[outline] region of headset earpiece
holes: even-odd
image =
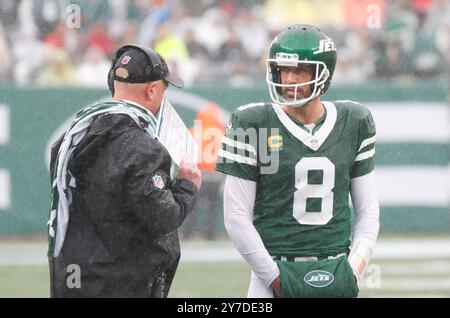
[[[114,71],[115,65],[117,61],[118,60],[114,57],[112,60],[111,66],[108,73],[107,81],[109,89],[111,92],[112,96],[114,96]]]

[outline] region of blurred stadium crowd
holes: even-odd
[[[450,76],[450,0],[201,0],[0,0],[0,84],[52,86],[71,85],[95,87],[106,87],[105,75],[109,68],[111,55],[118,46],[128,43],[137,43],[154,47],[185,80],[187,85],[210,83],[221,83],[239,86],[260,84],[265,75],[265,57],[269,42],[278,31],[293,23],[309,23],[319,26],[334,39],[338,48],[338,65],[334,80],[338,83],[358,83],[374,78],[389,79],[395,81],[410,81],[441,78],[447,81]]]

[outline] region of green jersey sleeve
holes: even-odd
[[[352,167],[351,174],[351,178],[362,176],[369,173],[374,170],[374,163],[375,147],[376,133],[375,124],[371,114],[369,110],[365,109],[365,116],[359,120],[358,141],[358,145],[357,154]]]
[[[239,110],[234,112],[230,121],[227,126],[225,134],[222,140],[221,148],[219,148],[216,167],[217,171],[252,181],[256,181],[258,176],[257,139],[257,129],[250,124],[249,120],[246,120],[245,115]]]

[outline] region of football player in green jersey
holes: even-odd
[[[333,40],[312,25],[294,25],[282,31],[272,42],[267,63],[267,82],[273,103],[258,103],[241,106],[232,115],[219,152],[217,170],[227,174],[224,192],[225,227],[235,246],[252,268],[248,297],[356,297],[358,293],[357,281],[361,278],[372,255],[379,229],[379,209],[374,177],[375,125],[369,110],[357,103],[349,101],[321,102],[321,96],[329,88],[336,62],[336,50]],[[355,222],[352,229],[349,193],[352,199]]]

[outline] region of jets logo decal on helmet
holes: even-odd
[[[334,51],[336,51],[335,45],[332,39],[328,39],[324,40],[320,40],[319,48],[318,50],[313,52],[313,54],[317,54],[325,52]]]

